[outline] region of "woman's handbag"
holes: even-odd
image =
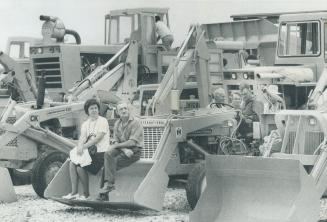
[[[102,168],[103,164],[103,153],[98,153],[97,150],[97,146],[95,145],[91,145],[93,146],[88,147],[88,151],[90,156],[92,160],[91,164],[84,167],[83,168],[94,175],[98,173],[98,171]],[[87,143],[92,136],[95,136],[92,134],[90,134],[87,138],[85,143]]]

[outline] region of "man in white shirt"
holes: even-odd
[[[156,24],[155,23],[156,29],[156,31],[158,35],[157,41],[159,41],[161,39],[163,44],[167,51],[171,49],[171,46],[174,40],[172,33],[165,23],[162,21],[161,20],[160,16],[155,16],[155,20]]]

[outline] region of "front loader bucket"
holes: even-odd
[[[308,175],[299,161],[295,160],[256,157],[226,156],[220,156],[208,155],[206,158],[206,175],[207,185],[190,217],[190,222],[199,222],[203,221],[210,222],[214,221],[233,222],[315,222],[319,221],[320,197],[316,190],[312,177]]]
[[[142,209],[160,210],[163,204],[163,200],[168,182],[168,177],[164,170],[156,171],[156,174],[152,180],[147,180],[146,177],[153,165],[153,162],[149,161],[141,161],[134,163],[130,166],[117,171],[115,185],[116,189],[109,193],[109,201],[96,201],[94,200],[88,201],[68,200],[60,198],[71,191],[69,172],[69,162],[66,161],[55,177],[48,186],[45,192],[45,197],[66,204],[76,206],[85,206],[99,208],[123,208],[135,210]],[[102,169],[96,176],[89,174],[89,178],[90,196],[96,197],[99,191],[102,172]],[[81,183],[78,188],[82,188]],[[82,194],[81,189],[79,194]]]
[[[10,175],[8,171],[8,169],[0,167],[0,203],[9,203],[17,201],[17,199],[13,186]]]

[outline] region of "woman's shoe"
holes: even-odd
[[[84,201],[88,199],[83,195],[81,195],[77,197],[76,200]]]
[[[77,194],[68,193],[70,194],[68,194],[64,196],[62,196],[63,199],[72,200],[77,199],[79,196],[78,192]]]

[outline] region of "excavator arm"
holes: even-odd
[[[198,86],[198,91],[200,103],[200,107],[206,107],[209,103],[209,72],[208,65],[209,55],[205,40],[204,33],[200,27],[192,26],[182,46],[174,60],[169,66],[167,71],[152,100],[152,104],[151,102],[148,107],[152,108],[152,113],[161,114],[169,112],[169,106],[166,105],[171,103],[171,97],[179,97],[187,79],[190,74],[194,69],[195,66],[196,77]]]
[[[132,98],[133,94],[136,89],[136,85],[137,75],[134,74],[137,73],[137,65],[138,45],[137,41],[131,41],[122,48],[106,63],[98,67],[86,78],[80,83],[69,91],[68,99],[69,101],[78,100],[85,100],[91,97],[97,93],[93,90],[99,90],[110,91],[118,84],[117,90],[119,94],[128,99]],[[119,63],[113,68],[109,70],[109,67],[123,55],[127,50],[127,56],[125,61]]]

